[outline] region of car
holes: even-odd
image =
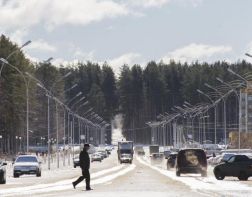
[[[176,160],[178,153],[170,153],[167,159],[167,167],[168,171],[170,168],[174,168],[176,163]]]
[[[252,163],[252,159],[249,159],[249,157],[245,155],[234,155],[230,157],[229,160],[223,162],[216,166],[215,166],[214,170],[214,174],[217,180],[222,180],[227,176],[231,176],[236,177],[240,180],[244,180],[244,181],[248,180],[249,177],[252,176],[252,167],[251,169]]]
[[[41,163],[38,159],[37,156],[33,155],[19,155],[15,161],[13,169],[13,174],[14,178],[18,178],[20,175],[29,174],[34,174],[38,177],[41,177]]]
[[[151,164],[158,164],[162,163],[164,158],[164,154],[162,153],[152,153],[150,157],[151,159]]]
[[[103,159],[108,157],[107,151],[103,150],[101,150],[97,151],[97,152],[102,155]]]
[[[171,151],[169,150],[165,150],[163,154],[164,154],[166,160],[167,158],[168,160],[168,158],[171,153]]]
[[[124,154],[121,154],[120,159],[120,163],[130,163],[131,165],[133,158],[132,154],[126,154],[128,153]]]
[[[185,174],[190,173],[194,173],[201,174],[202,177],[206,177],[207,175],[207,160],[205,151],[202,149],[197,149],[191,148],[193,149],[183,149],[179,151],[177,156],[176,163],[176,176],[180,176],[182,172],[183,173]]]
[[[145,155],[145,153],[143,145],[135,145],[134,150],[135,153],[137,153],[137,155]]]
[[[98,161],[102,162],[102,155],[98,153],[95,153],[91,155],[91,162],[96,161]]]
[[[7,163],[0,160],[0,184],[5,184],[6,182],[6,167],[4,167],[8,164]]]
[[[73,160],[73,164],[75,169],[77,166],[80,166],[79,159],[79,155],[77,158],[76,156]]]

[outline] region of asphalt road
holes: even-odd
[[[120,197],[129,196],[134,196],[142,197],[140,196],[150,197],[164,197],[171,196],[173,197],[180,196],[190,197],[203,196],[203,194],[197,193],[193,191],[188,187],[182,183],[172,180],[150,168],[142,164],[135,159],[133,163],[136,167],[130,172],[111,181],[105,182],[105,183],[93,186],[94,190],[90,191],[85,191],[83,187],[78,187],[76,190],[72,189],[64,191],[48,193],[40,196],[87,196],[94,197],[107,196],[111,197],[116,196]]]

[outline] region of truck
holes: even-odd
[[[227,176],[237,177],[240,180],[246,181],[251,175],[252,177],[252,167],[251,169],[252,163],[252,159],[245,155],[238,155],[238,154],[230,157],[228,160],[221,163],[214,168],[214,174],[217,180],[222,180]]]
[[[118,142],[118,151],[117,149],[118,157],[118,161],[121,163],[129,163],[131,164],[133,160],[133,152],[134,154],[133,147],[133,142],[131,141],[120,141],[122,142]]]
[[[149,154],[152,155],[154,153],[159,153],[159,145],[150,145],[149,148]]]

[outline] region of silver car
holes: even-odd
[[[31,155],[20,155],[22,156],[18,156],[14,164],[14,168],[13,173],[14,178],[18,178],[20,175],[29,174],[34,174],[38,177],[42,176],[41,175],[41,163],[38,159],[37,156]]]

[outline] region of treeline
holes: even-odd
[[[115,114],[122,113],[124,118],[123,125],[123,133],[128,140],[133,139],[137,142],[142,143],[150,143],[150,131],[146,123],[152,120],[156,120],[158,115],[166,112],[171,113],[171,108],[177,105],[182,106],[185,101],[195,104],[202,102],[208,102],[208,100],[197,93],[196,88],[206,92],[210,91],[203,83],[207,83],[213,86],[217,86],[221,85],[216,79],[218,76],[226,82],[238,79],[227,71],[227,68],[231,68],[242,75],[251,71],[251,64],[244,61],[238,62],[234,64],[229,64],[225,62],[216,62],[212,64],[195,62],[190,64],[170,62],[169,64],[151,61],[144,68],[138,64],[131,67],[125,65],[121,65],[121,72],[117,79],[111,67],[105,63],[102,66],[92,62],[80,63],[66,67],[57,67],[48,62],[44,62],[35,64],[28,60],[19,48],[3,35],[0,38],[0,57],[5,58],[14,51],[18,51],[8,59],[9,63],[13,65],[23,73],[29,72],[43,83],[47,89],[51,89],[54,95],[66,103],[81,91],[85,98],[82,103],[88,101],[88,104],[80,108],[76,104],[73,110],[77,110],[78,114],[85,115],[86,111],[92,108],[94,112],[98,114],[110,123]],[[13,150],[17,149],[17,143],[16,136],[22,137],[25,146],[26,128],[26,88],[23,77],[14,69],[5,64],[2,70],[0,78],[0,131],[2,147],[5,150]],[[29,118],[30,126],[31,145],[43,144],[42,137],[46,138],[47,134],[47,98],[44,90],[37,86],[37,82],[25,75],[29,89],[29,103],[30,113]],[[232,129],[232,124],[237,123],[237,104],[235,95],[229,95],[227,102],[227,121]],[[55,134],[55,103],[50,102],[51,116],[51,133]],[[62,142],[63,130],[63,109],[60,108],[60,138]],[[221,107],[219,105],[218,122],[222,123],[222,114]],[[71,71],[71,74],[64,79],[64,76]],[[76,84],[78,85],[71,89]]]
[[[99,122],[89,114],[91,111],[87,114],[90,109],[101,117],[109,124],[117,112],[118,106],[118,98],[116,86],[116,80],[112,69],[105,62],[102,66],[90,62],[84,63],[80,63],[77,65],[70,65],[67,67],[57,67],[53,65],[48,61],[35,64],[25,57],[24,53],[3,34],[0,38],[0,57],[8,60],[12,66],[0,62],[2,70],[0,78],[0,151],[23,151],[26,144],[26,116],[27,108],[26,103],[27,99],[26,94],[26,87],[29,91],[28,95],[29,101],[29,141],[31,146],[40,145],[46,145],[47,141],[47,105],[48,105],[46,92],[37,83],[43,84],[45,88],[51,91],[53,95],[65,103],[75,112],[86,117],[93,122]],[[51,138],[56,138],[56,106],[54,101],[50,98],[50,128]],[[59,114],[59,143],[63,143],[64,129],[64,112],[63,107],[57,105]],[[110,144],[111,132],[107,131],[107,142]],[[66,129],[66,144],[70,134]],[[78,142],[79,137],[76,132],[75,137],[75,142]],[[28,73],[36,79],[33,79],[26,74]],[[77,93],[80,96],[76,97]],[[21,75],[18,70],[23,74]]]
[[[172,62],[172,60],[168,65],[162,62],[158,63],[151,60],[144,69],[139,65],[134,65],[131,69],[127,66],[123,66],[121,74],[118,83],[118,87],[120,98],[120,110],[124,115],[124,133],[128,139],[133,139],[139,143],[151,143],[150,130],[146,123],[150,121],[158,120],[158,114],[173,113],[175,112],[171,109],[175,106],[179,106],[183,107],[185,100],[193,105],[203,102],[210,102],[207,98],[199,94],[196,90],[199,89],[207,93],[214,92],[203,84],[207,83],[214,87],[224,85],[216,80],[217,77],[221,78],[223,81],[228,82],[239,79],[226,70],[230,68],[241,75],[245,75],[252,71],[252,65],[244,61],[238,62],[234,64],[229,64],[225,62],[216,62],[212,64],[195,62],[191,64],[184,63],[184,64]],[[226,99],[227,107],[227,127],[228,131],[236,130],[238,127],[238,108],[237,99],[235,93],[233,93]],[[217,126],[218,138],[220,141],[223,129],[223,102],[218,105]],[[210,111],[210,122],[209,129],[213,134],[213,118],[212,111]],[[211,99],[216,100],[221,97],[215,92],[216,96]]]

